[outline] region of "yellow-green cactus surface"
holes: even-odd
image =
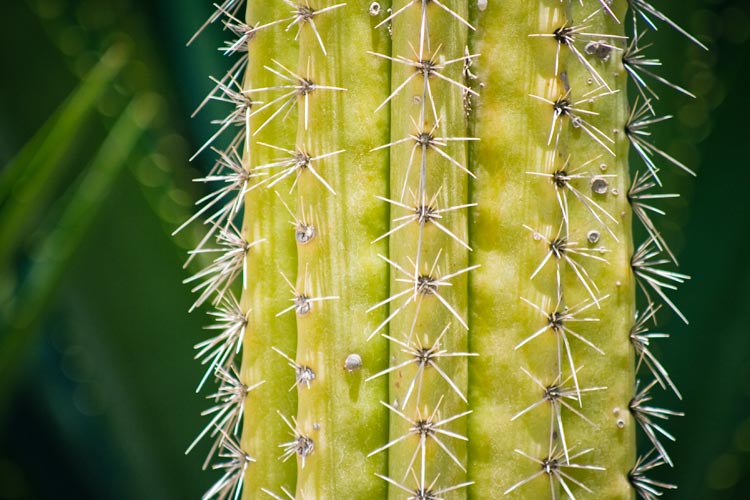
[[[228,113],[196,155],[214,155],[214,167],[201,181],[213,190],[197,204],[196,220],[206,222],[206,236],[190,255],[205,266],[187,279],[213,320],[196,356],[207,368],[198,388],[208,396],[207,425],[190,448],[208,449],[206,465],[218,477],[203,499],[395,500],[526,499],[653,499],[675,486],[650,479],[651,469],[671,462],[665,420],[681,414],[654,406],[652,396],[663,388],[680,394],[650,348],[656,316],[670,311],[686,319],[669,297],[672,288],[689,278],[675,271],[676,261],[653,220],[662,194],[661,168],[691,169],[653,143],[648,128],[668,118],[657,114],[656,86],[690,93],[659,75],[642,37],[657,27],[671,27],[697,45],[704,46],[646,0],[395,0],[391,3],[356,0],[224,0],[200,31],[212,24],[222,27],[229,41],[220,50],[234,61],[206,100],[222,102]],[[633,243],[634,221],[645,228],[646,240]],[[635,450],[638,432],[645,433],[647,448]]]

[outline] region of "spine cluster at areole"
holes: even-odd
[[[188,261],[208,263],[188,280],[197,296],[193,309],[211,305],[210,337],[196,345],[198,359],[207,369],[197,389],[208,392],[207,424],[187,451],[204,441],[210,443],[205,465],[220,475],[203,499],[493,499],[497,498],[654,499],[676,486],[649,478],[654,467],[673,464],[664,442],[675,439],[661,424],[678,413],[651,405],[657,387],[680,394],[650,345],[667,334],[652,331],[662,308],[686,320],[669,293],[690,277],[675,271],[677,259],[658,230],[659,200],[678,195],[662,192],[661,167],[671,165],[694,175],[688,167],[652,143],[649,127],[670,117],[657,115],[658,86],[692,94],[655,73],[661,61],[648,57],[650,31],[668,25],[702,48],[706,47],[645,0],[397,0],[390,2],[315,0],[223,0],[200,30],[217,23],[232,37],[220,50],[234,61],[198,109],[210,101],[221,101],[230,111],[195,156],[214,154],[213,168],[200,181],[210,189],[187,224],[203,222],[207,230]],[[633,215],[645,229],[646,241],[633,243]],[[636,432],[643,432],[650,448],[636,452]],[[630,150],[636,151],[640,166],[629,166]],[[628,81],[636,92],[628,101]]]

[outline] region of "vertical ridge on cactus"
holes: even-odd
[[[380,76],[387,70],[387,62],[369,56],[368,51],[387,51],[389,44],[384,32],[377,32],[363,36],[372,30],[372,19],[360,2],[316,2],[315,31],[312,24],[300,26],[298,38],[300,46],[299,69],[315,84],[340,87],[343,91],[310,93],[309,104],[302,105],[310,117],[299,116],[296,143],[312,152],[343,151],[320,162],[320,175],[333,189],[328,191],[309,171],[298,176],[297,191],[301,203],[310,209],[316,237],[298,248],[298,283],[303,273],[309,273],[313,296],[333,296],[337,299],[312,305],[309,313],[297,316],[297,360],[314,368],[317,378],[308,391],[300,388],[297,420],[316,445],[303,468],[298,466],[297,498],[376,498],[384,496],[385,485],[374,475],[384,469],[385,457],[367,457],[367,453],[387,436],[387,413],[379,401],[387,398],[385,379],[365,383],[366,376],[387,367],[387,348],[383,338],[367,340],[369,329],[383,320],[386,311],[366,312],[370,305],[384,299],[387,293],[387,265],[377,255],[386,252],[386,241],[371,243],[386,230],[387,207],[373,195],[387,190],[387,155],[385,151],[369,152],[387,138],[387,116],[373,116],[373,110],[387,95],[387,81]],[[362,361],[362,368],[345,364],[350,355],[357,355]]]
[[[468,197],[467,143],[473,139],[468,137],[463,106],[466,87],[462,82],[468,31],[466,5],[419,1],[394,3],[391,22],[392,40],[391,91],[388,103],[391,116],[390,144],[390,193],[385,193],[391,201],[392,231],[399,226],[403,211],[395,203],[409,206],[418,218],[391,235],[388,261],[391,274],[391,293],[389,331],[392,364],[404,366],[390,373],[389,408],[390,426],[389,442],[379,449],[388,453],[389,498],[398,498],[407,490],[416,498],[430,490],[441,491],[451,498],[466,494],[466,418],[469,413],[463,396],[466,392],[467,356],[446,357],[438,361],[440,371],[413,363],[403,364],[414,356],[407,351],[440,341],[440,348],[450,353],[467,352],[467,328],[466,317],[468,261],[467,209]]]
[[[675,486],[646,477],[658,465],[674,465],[662,439],[675,439],[661,422],[682,413],[651,406],[654,389],[680,392],[650,348],[650,340],[669,335],[650,331],[660,309],[687,320],[668,293],[689,277],[670,268],[678,263],[651,214],[665,215],[653,202],[676,195],[661,193],[660,167],[668,163],[691,175],[695,172],[652,142],[649,127],[668,118],[655,114],[658,97],[648,80],[689,96],[690,92],[652,71],[661,62],[643,56],[646,27],[663,22],[702,48],[706,46],[644,0],[395,0],[391,3],[323,0],[248,0],[243,18],[241,0],[226,0],[198,31],[220,20],[232,37],[221,50],[238,59],[206,98],[229,104],[229,113],[196,155],[210,148],[219,155],[211,172],[199,181],[218,188],[199,202],[197,216],[208,223],[207,235],[190,255],[208,254],[212,261],[189,279],[198,295],[194,308],[213,304],[213,336],[195,346],[207,372],[200,384],[217,381],[206,425],[188,450],[207,437],[213,440],[207,461],[221,475],[203,499],[492,499],[496,498],[653,499]],[[649,235],[641,245],[633,242],[633,213]],[[644,432],[653,450],[636,455],[636,430]],[[642,165],[630,167],[627,156],[631,145]],[[628,77],[640,95],[628,103]]]
[[[280,461],[283,451],[278,445],[290,441],[289,430],[279,414],[289,417],[296,415],[297,393],[288,389],[296,383],[296,374],[272,348],[277,349],[291,356],[296,354],[296,322],[292,314],[275,316],[289,305],[289,291],[283,276],[296,276],[297,251],[289,214],[273,188],[262,185],[246,193],[242,229],[248,238],[265,238],[265,243],[256,246],[249,252],[244,272],[248,279],[240,302],[247,315],[247,323],[244,334],[240,372],[241,380],[247,385],[265,381],[260,387],[249,393],[245,401],[243,424],[239,444],[255,461],[247,468],[242,498],[266,498],[263,488],[278,492],[283,487],[293,489],[296,482],[296,465],[294,460]],[[248,67],[242,83],[243,93],[265,104],[271,101],[275,94],[250,93],[246,90],[278,85],[278,78],[257,61],[257,54],[272,52],[275,60],[284,65],[294,64],[298,57],[298,49],[277,26],[259,31],[248,43]],[[257,167],[278,160],[278,151],[258,145],[262,142],[275,144],[293,135],[296,128],[292,120],[274,120],[261,132],[256,131],[268,117],[268,113],[260,113],[248,117],[244,127],[250,127],[250,142],[243,156],[243,163],[250,173],[260,174],[258,183],[269,177],[266,171]],[[270,23],[288,14],[284,4],[262,6],[255,2],[248,2],[246,15],[248,26]],[[296,199],[288,198],[284,201],[291,210],[296,210]]]

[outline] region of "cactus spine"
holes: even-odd
[[[248,1],[243,19],[241,0],[225,0],[212,17],[236,36],[224,49],[240,58],[209,96],[232,105],[230,114],[207,144],[218,152],[217,164],[203,182],[223,182],[225,187],[201,200],[210,231],[193,254],[219,255],[189,280],[200,294],[195,307],[210,301],[219,334],[196,346],[207,373],[219,383],[202,437],[214,438],[208,461],[223,474],[204,499],[484,498],[654,498],[674,486],[648,479],[651,468],[671,461],[660,439],[673,437],[654,421],[680,414],[649,405],[655,384],[678,391],[649,348],[657,298],[684,318],[665,292],[688,277],[663,267],[677,262],[651,219],[652,201],[673,195],[650,192],[661,183],[657,172],[664,161],[693,172],[649,141],[647,127],[664,119],[655,115],[648,78],[690,94],[647,69],[659,63],[643,56],[644,23],[664,22],[701,44],[644,0],[479,1],[399,0],[392,4],[314,0]],[[630,174],[627,155],[631,144],[646,164],[646,172]],[[636,427],[643,429],[655,449],[636,458]],[[631,226],[634,213],[650,237],[636,249]],[[629,75],[643,98],[629,106],[626,91]],[[220,152],[214,142],[235,130],[227,148]],[[640,286],[646,302],[636,314],[636,288]],[[636,382],[637,371],[655,381]],[[632,18],[631,41],[624,25]]]

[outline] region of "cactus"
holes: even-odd
[[[678,262],[657,228],[658,200],[677,195],[661,193],[660,168],[670,164],[692,175],[694,171],[652,143],[649,127],[668,118],[656,115],[657,84],[692,95],[653,71],[661,62],[647,57],[647,32],[666,24],[705,49],[700,42],[645,0],[517,1],[396,0],[392,3],[318,0],[224,0],[202,28],[219,21],[233,37],[221,50],[237,60],[206,98],[227,103],[231,111],[197,153],[216,152],[214,168],[200,181],[219,188],[199,201],[195,218],[207,223],[206,235],[189,257],[208,256],[208,264],[187,280],[198,294],[194,307],[211,304],[212,335],[195,347],[206,372],[198,387],[215,381],[206,426],[189,449],[204,439],[211,442],[206,464],[221,474],[203,499],[328,499],[655,498],[674,486],[648,477],[654,467],[673,464],[664,441],[674,439],[661,422],[681,413],[651,405],[656,385],[680,394],[649,344],[667,335],[651,331],[662,306],[687,321],[668,293],[689,277],[673,270]],[[632,215],[645,228],[646,241],[634,245]],[[636,452],[636,432],[640,427],[650,448]],[[629,167],[628,152],[632,146],[642,166]],[[638,93],[628,102],[628,78]]]

